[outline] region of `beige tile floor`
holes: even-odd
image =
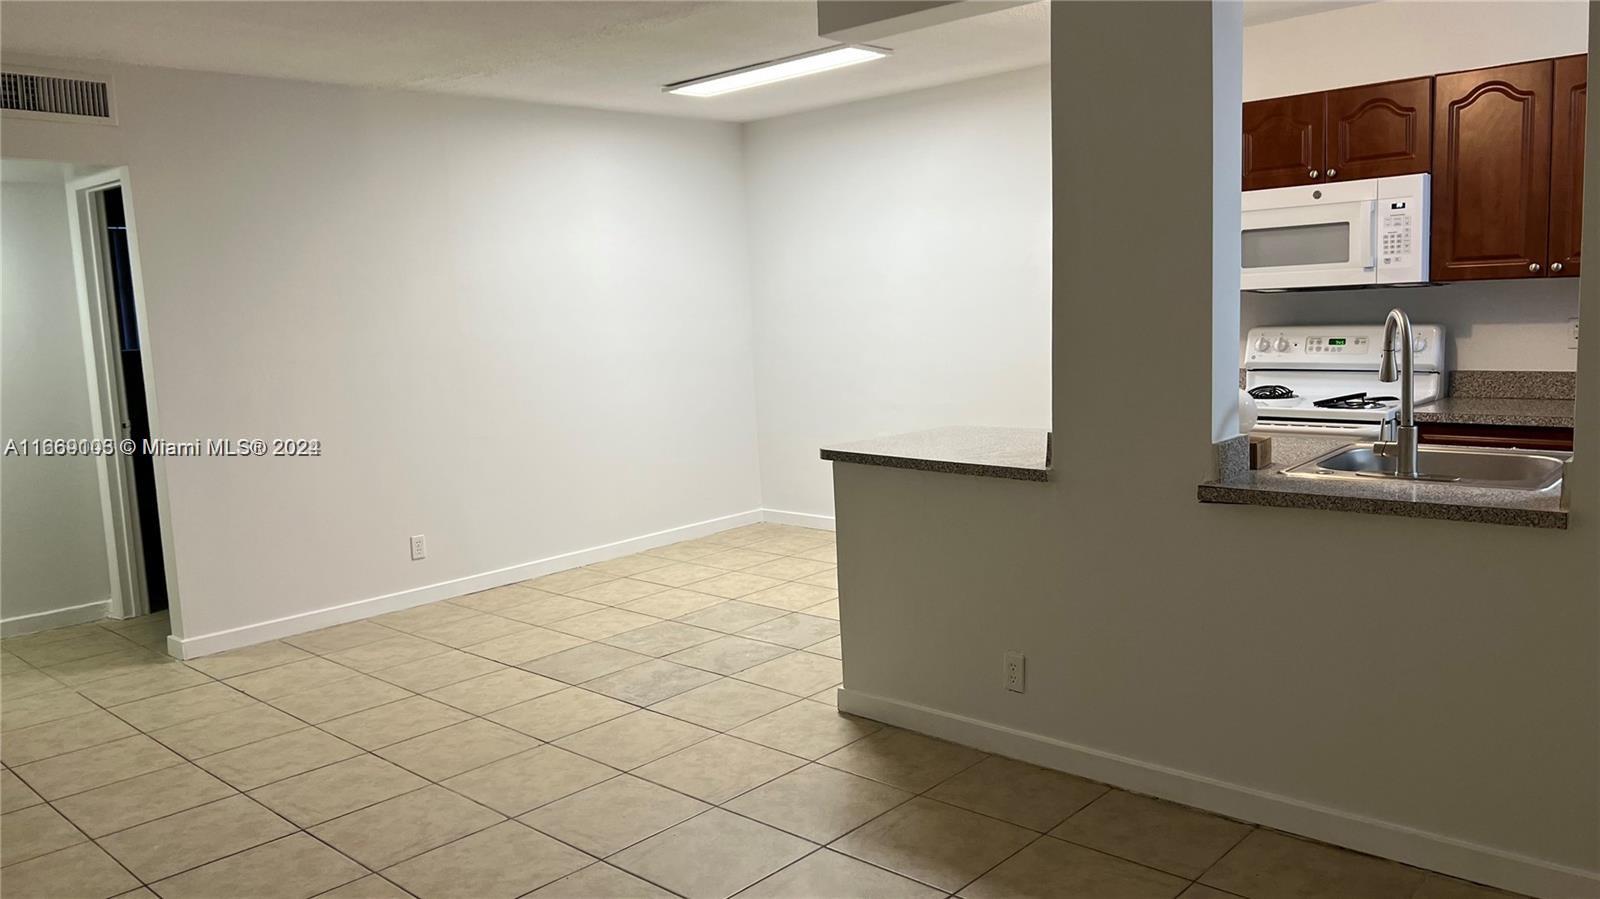
[[[132,896],[195,899],[622,897],[907,897],[1149,899],[1485,899],[1509,895],[839,714],[832,699],[841,677],[834,548],[831,533],[760,524],[514,585],[181,664],[159,654],[167,624],[160,618],[86,625],[7,640],[0,647],[0,881],[7,899]]]

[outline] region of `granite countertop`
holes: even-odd
[[[1198,485],[1198,497],[1201,502],[1331,510],[1531,527],[1566,529],[1567,511],[1559,490],[1550,493],[1378,480],[1357,480],[1290,477],[1283,470],[1345,445],[1348,441],[1311,437],[1273,436],[1273,464],[1264,470],[1239,472]]]
[[[1498,397],[1449,396],[1433,402],[1419,406],[1415,409],[1417,422],[1567,428],[1575,427],[1575,401],[1568,399],[1514,398]]]
[[[1032,481],[1047,481],[1050,462],[1050,432],[1042,429],[958,426],[911,432],[867,440],[836,444],[821,448],[821,458],[830,461]]]
[[[1416,413],[1418,422],[1486,425],[1573,428],[1575,420],[1576,377],[1574,372],[1544,371],[1459,370],[1451,374],[1448,396],[1418,407]]]

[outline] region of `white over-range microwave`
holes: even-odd
[[[1412,175],[1250,191],[1242,197],[1242,290],[1277,290],[1427,283],[1429,272],[1429,174]]]

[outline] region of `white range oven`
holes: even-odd
[[[1398,418],[1400,384],[1379,381],[1383,325],[1253,327],[1247,335],[1245,350],[1245,387],[1257,407],[1256,433],[1315,435],[1350,439],[1388,439],[1388,431]],[[1445,364],[1444,329],[1437,325],[1413,325],[1415,403],[1419,407],[1442,397],[1449,374]]]
[[[1427,283],[1429,274],[1429,174],[1412,175],[1250,191],[1242,195],[1242,290],[1278,290]]]

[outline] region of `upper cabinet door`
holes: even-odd
[[[1587,56],[1580,55],[1555,59],[1554,78],[1551,167],[1549,272],[1553,277],[1576,276],[1579,272],[1582,227],[1583,171],[1586,117]]]
[[[1548,260],[1552,61],[1544,61],[1438,76],[1435,81],[1432,247],[1432,278],[1441,281],[1541,277]]]
[[[1323,181],[1324,151],[1325,94],[1318,93],[1250,102],[1244,105],[1242,150],[1244,190],[1303,185]]]
[[[1327,95],[1327,153],[1323,179],[1344,180],[1373,178],[1428,172],[1431,161],[1432,78],[1420,78],[1330,91]]]

